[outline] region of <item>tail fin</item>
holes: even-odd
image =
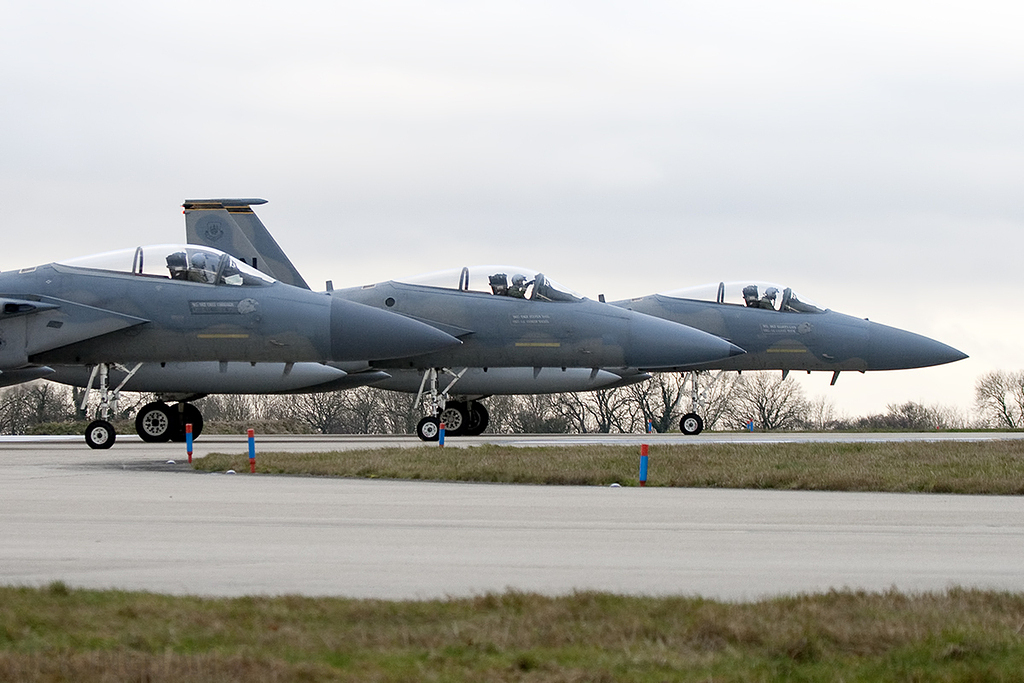
[[[252,210],[251,206],[265,204],[266,200],[254,198],[250,199],[216,199],[186,200],[183,204],[186,221],[186,238],[188,243],[213,247],[244,261],[281,282],[310,290],[308,285],[263,224]]]

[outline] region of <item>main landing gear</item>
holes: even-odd
[[[430,414],[419,421],[416,431],[418,437],[424,441],[436,441],[439,437],[440,424],[444,423],[446,436],[476,436],[481,434],[489,424],[489,414],[482,404],[474,400],[452,400],[448,398],[449,391],[466,371],[465,369],[454,375],[454,379],[442,390],[438,392],[438,376],[444,369],[431,368],[425,371],[416,400],[417,405],[423,396],[429,382],[427,401]]]
[[[188,402],[180,402],[173,405],[169,405],[162,401],[155,401],[147,404],[138,411],[135,422],[135,427],[138,434],[144,441],[154,443],[170,441],[179,442],[185,441],[186,425],[191,423],[193,438],[197,438],[201,434],[203,427],[203,417],[198,408]]]

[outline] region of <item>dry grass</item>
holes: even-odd
[[[1019,495],[1024,492],[1024,441],[956,442],[651,445],[649,460],[649,486],[916,492]],[[574,485],[637,485],[639,448],[600,445],[560,447],[524,448],[490,445],[468,448],[439,448],[435,446],[302,454],[290,453],[257,453],[257,471],[263,473],[325,476]],[[195,468],[209,471],[250,471],[246,454],[214,454],[195,460]]]
[[[1024,667],[1024,595],[956,589],[915,595],[842,591],[729,605],[697,598],[645,598],[585,592],[559,598],[513,592],[442,601],[398,602],[286,596],[231,599],[176,598],[142,593],[79,591],[57,584],[47,589],[0,588],[0,680],[162,681],[407,680],[549,681],[934,680],[1019,680]]]

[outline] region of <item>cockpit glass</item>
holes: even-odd
[[[210,284],[219,284],[233,286],[256,286],[274,283],[274,279],[223,252],[214,249],[189,245],[164,244],[125,249],[57,262],[66,266],[122,272],[148,277],[158,277]]]
[[[552,280],[536,270],[516,266],[500,265],[486,265],[437,271],[399,280],[401,283],[421,285],[519,298],[548,301],[578,301],[583,299],[582,295]]]
[[[777,284],[759,281],[739,281],[714,283],[663,292],[659,295],[672,298],[706,301],[787,312],[801,312],[810,313],[820,312],[824,310],[812,302],[798,295],[790,288]]]

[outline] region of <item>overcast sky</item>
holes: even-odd
[[[28,3],[0,0],[0,268],[6,269],[146,243],[184,240],[181,201],[209,197],[263,197],[271,202],[257,212],[314,287],[331,278],[338,288],[474,263],[512,263],[536,268],[586,295],[620,298],[722,280],[779,281],[821,305],[931,336],[970,354],[969,360],[933,369],[842,376],[832,389],[824,372],[800,379],[810,397],[827,395],[844,414],[883,412],[887,404],[908,401],[969,407],[976,377],[990,370],[1023,368],[1020,264],[1024,243],[1024,4],[1005,2],[452,2],[146,2]]]

